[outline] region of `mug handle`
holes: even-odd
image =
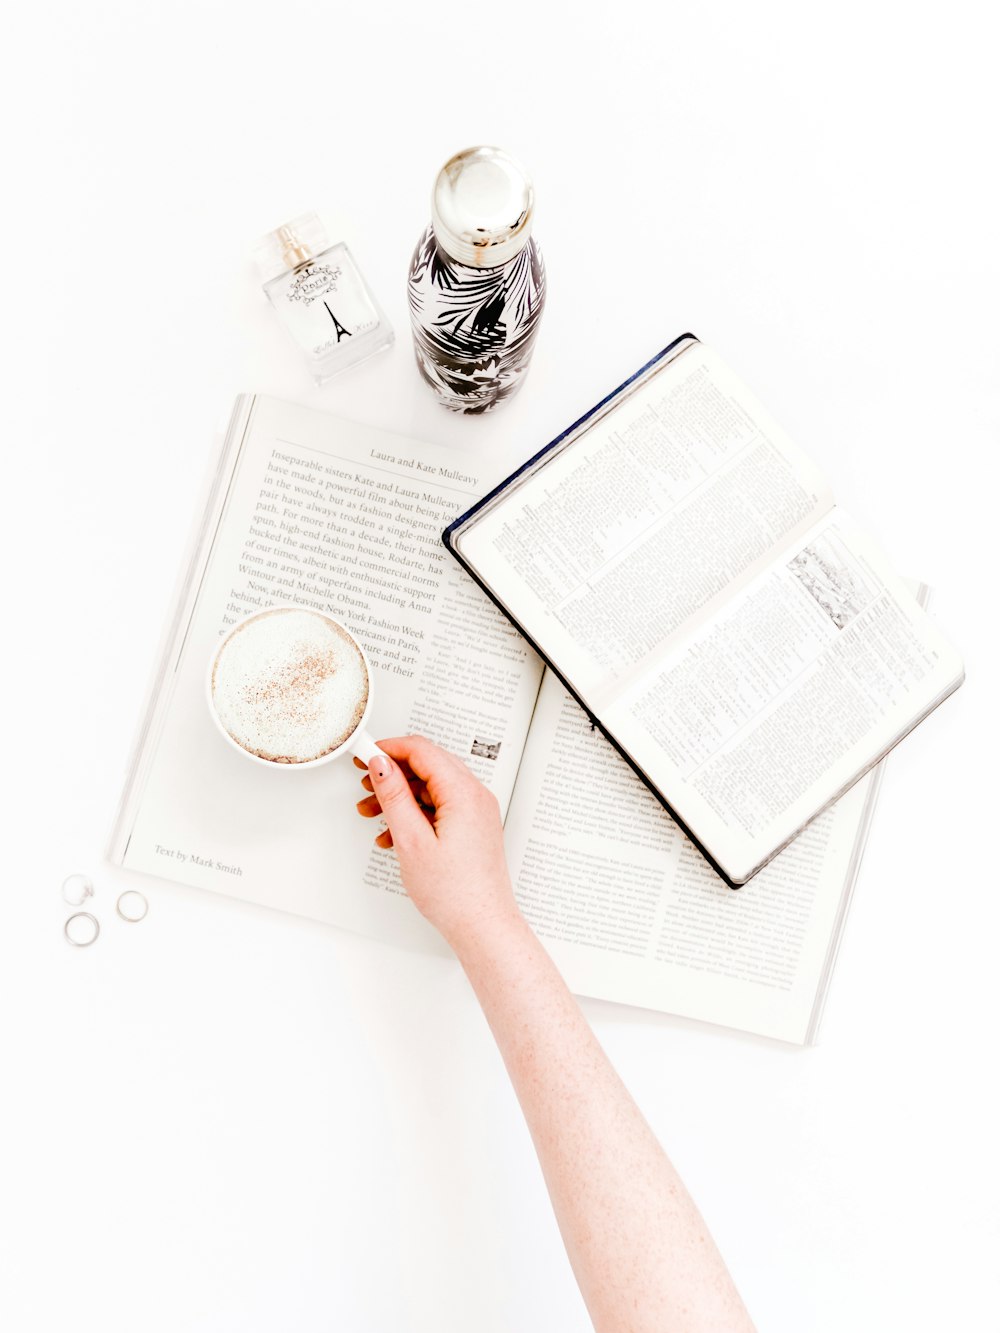
[[[364,728],[358,730],[349,742],[349,752],[367,765],[375,755],[385,753],[378,746],[375,741]]]

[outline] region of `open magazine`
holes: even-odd
[[[221,635],[241,617],[275,602],[298,601],[340,619],[361,642],[374,668],[372,734],[424,733],[465,760],[499,797],[514,884],[523,911],[576,992],[667,1011],[796,1042],[813,1040],[874,803],[878,772],[867,775],[739,893],[730,891],[544,664],[440,543],[441,530],[489,488],[484,461],[265,397],[244,396],[236,404],[179,584],[109,847],[109,858],[123,866],[315,919],[404,946],[448,952],[401,887],[395,853],[373,846],[371,825],[357,817],[358,772],[348,760],[306,771],[250,764],[226,743],[208,717],[206,667]]]

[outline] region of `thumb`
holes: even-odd
[[[429,825],[415,798],[407,780],[397,764],[387,754],[379,752],[370,759],[368,769],[374,791],[392,836],[393,845],[399,849],[401,845],[414,842],[429,831]]]

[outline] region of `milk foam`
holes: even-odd
[[[367,668],[358,647],[343,629],[316,611],[280,608],[260,614],[232,633],[218,653],[212,675],[212,694],[216,712],[226,731],[244,749],[261,758],[280,763],[301,763],[321,757],[343,744],[359,726],[367,702],[369,687]]]

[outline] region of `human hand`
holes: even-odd
[[[389,828],[374,839],[379,846],[396,849],[404,886],[417,907],[459,953],[466,940],[519,917],[506,866],[498,801],[463,762],[422,736],[409,736],[378,741],[385,756],[374,756],[361,783],[372,794],[356,804],[360,814],[368,818],[383,814]]]

